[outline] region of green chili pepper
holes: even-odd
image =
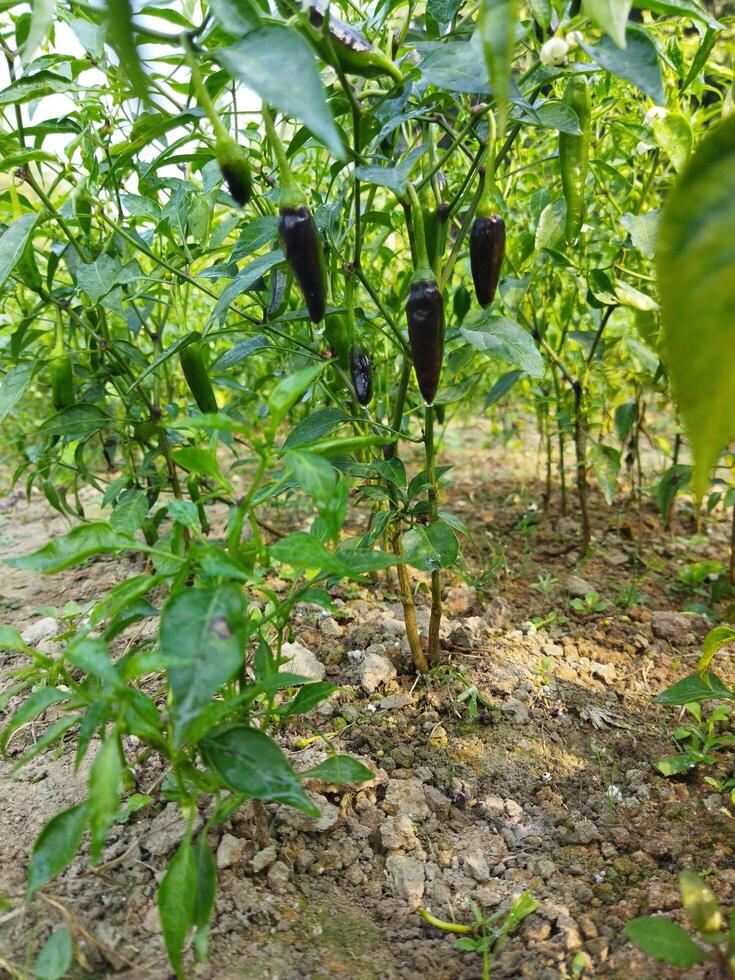
[[[350,359],[353,341],[353,334],[349,317],[338,313],[329,313],[325,319],[324,336],[329,346],[331,354],[345,371],[350,370]]]
[[[584,191],[588,165],[591,123],[591,108],[589,87],[585,78],[581,76],[573,76],[568,80],[562,102],[574,111],[578,119],[581,135],[559,132],[559,156],[563,191],[567,206],[565,237],[568,244],[574,244],[578,239],[584,217]]]
[[[242,148],[233,138],[228,135],[221,133],[217,137],[215,147],[215,155],[221,172],[231,196],[241,206],[247,205],[252,193],[252,181],[249,164]]]
[[[75,402],[72,359],[69,353],[58,349],[51,364],[50,373],[52,400],[53,407],[58,411],[71,407]]]
[[[423,221],[419,199],[413,186],[409,184],[409,193],[411,197],[415,247],[415,269],[411,281],[409,297],[406,306],[410,347],[418,385],[426,404],[431,406],[438,387],[443,357],[445,320],[443,297],[428,258],[424,235]]]
[[[219,410],[207,369],[204,354],[198,338],[179,351],[179,359],[187,385],[199,408],[202,413],[215,413]]]
[[[431,267],[436,273],[437,269],[437,263],[441,261],[446,247],[447,230],[450,207],[445,203],[436,204],[429,188],[425,187],[421,193],[422,214],[424,226],[424,233],[428,260]]]
[[[330,10],[329,14],[328,29],[329,45],[321,37],[315,43],[320,55],[326,63],[346,73],[366,78],[374,78],[386,74],[402,85],[404,80],[401,71],[385,54],[377,49],[358,31],[336,18]],[[321,29],[324,22],[324,11],[313,2],[308,8],[309,21],[314,28]],[[335,65],[332,55],[337,59]]]

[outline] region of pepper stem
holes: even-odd
[[[191,72],[191,78],[197,100],[206,113],[214,130],[217,140],[228,139],[228,134],[223,125],[208,91],[203,81],[196,59],[194,50],[189,36],[185,32],[181,37],[186,60]]]
[[[276,159],[280,176],[281,194],[280,201],[281,207],[298,207],[305,202],[305,197],[294,177],[282,143],[275,128],[272,114],[270,108],[264,103],[262,107],[262,115],[268,139]]]
[[[414,279],[420,278],[433,281],[435,277],[429,261],[426,245],[423,215],[419,198],[415,187],[410,182],[406,185],[411,204],[411,215],[414,233],[415,257],[415,272]]]
[[[495,145],[497,132],[494,114],[490,109],[487,114],[488,122],[488,137],[483,159],[484,170],[482,195],[477,210],[477,216],[483,218],[490,217],[496,210],[492,196],[495,180]]]
[[[424,436],[426,459],[426,469],[429,486],[428,493],[429,519],[431,524],[437,520],[437,489],[434,438],[434,407],[426,405],[425,410]],[[441,582],[441,569],[436,569],[431,572],[431,606],[427,655],[429,664],[433,665],[438,662],[439,654],[439,634],[442,615]]]

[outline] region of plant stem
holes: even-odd
[[[425,441],[427,477],[430,485],[428,490],[429,520],[432,525],[437,519],[437,497],[436,474],[433,431],[434,419],[434,406],[426,406],[424,415],[425,423]],[[439,651],[439,632],[442,614],[441,585],[441,569],[434,569],[431,574],[431,609],[429,629],[429,638],[427,655],[430,664],[434,664],[438,661]]]
[[[281,141],[276,130],[270,108],[264,103],[262,109],[262,115],[269,143],[277,161],[279,171],[281,196],[280,201],[282,207],[298,207],[305,202],[304,194],[296,182]]]

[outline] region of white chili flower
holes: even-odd
[[[540,53],[540,58],[541,64],[551,66],[557,66],[563,64],[566,60],[569,48],[567,43],[563,38],[554,37],[547,41],[542,47]]]
[[[573,31],[566,34],[565,40],[568,47],[570,49],[577,47],[581,44],[583,37],[582,33],[579,31]]]
[[[647,126],[652,126],[655,120],[659,118],[664,118],[668,115],[668,111],[665,107],[655,106],[648,110],[645,116],[644,123]]]

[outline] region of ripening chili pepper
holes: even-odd
[[[431,405],[438,387],[443,357],[445,320],[443,298],[434,273],[430,266],[426,249],[420,203],[414,188],[409,184],[409,193],[411,197],[415,247],[415,269],[411,280],[410,291],[406,306],[410,348],[419,389],[427,405]]]
[[[315,43],[320,55],[326,63],[346,73],[366,78],[374,78],[387,74],[402,86],[404,79],[398,67],[381,51],[377,49],[358,31],[336,18],[330,10],[328,25],[329,45],[320,37]],[[308,6],[309,21],[314,28],[321,29],[324,22],[324,12],[314,2]]]
[[[252,194],[252,181],[250,169],[244,150],[233,138],[226,134],[222,133],[217,136],[215,148],[216,160],[230,194],[241,207],[247,204]]]
[[[485,163],[482,173],[483,189],[476,216],[471,227],[469,247],[472,277],[477,300],[481,307],[486,308],[492,302],[499,282],[505,251],[506,237],[505,224],[501,215],[497,214],[492,192],[494,184],[495,122],[491,112],[488,116],[489,132]]]
[[[215,413],[219,410],[207,369],[204,354],[198,338],[179,351],[179,359],[187,385],[197,405],[202,413]]]
[[[426,187],[422,195],[422,213],[427,254],[430,266],[436,272],[438,263],[443,257],[446,245],[448,220],[450,208],[448,204],[441,202],[437,204],[431,200],[432,194]]]
[[[304,203],[297,206],[281,206],[278,227],[280,241],[286,258],[293,271],[302,293],[312,322],[317,324],[324,317],[326,302],[326,268],[321,239],[312,214]]]
[[[331,354],[345,371],[349,370],[353,341],[353,333],[349,316],[338,313],[329,313],[325,319],[324,337],[329,346]]]
[[[363,406],[368,405],[372,397],[372,363],[370,358],[356,343],[352,348],[350,359],[350,370],[356,397],[359,404]]]
[[[57,348],[55,355],[51,364],[50,373],[52,400],[53,407],[58,411],[71,407],[75,402],[72,359],[69,353]]]
[[[563,191],[567,208],[565,234],[567,244],[574,244],[579,237],[584,217],[584,191],[588,165],[591,122],[591,107],[589,85],[583,76],[573,76],[567,81],[562,103],[572,109],[577,117],[581,134],[559,132],[559,156]]]
[[[267,319],[274,319],[282,315],[288,307],[288,302],[292,278],[291,272],[281,268],[277,268],[272,271],[270,280],[271,292],[270,299],[266,311],[266,315]]]

